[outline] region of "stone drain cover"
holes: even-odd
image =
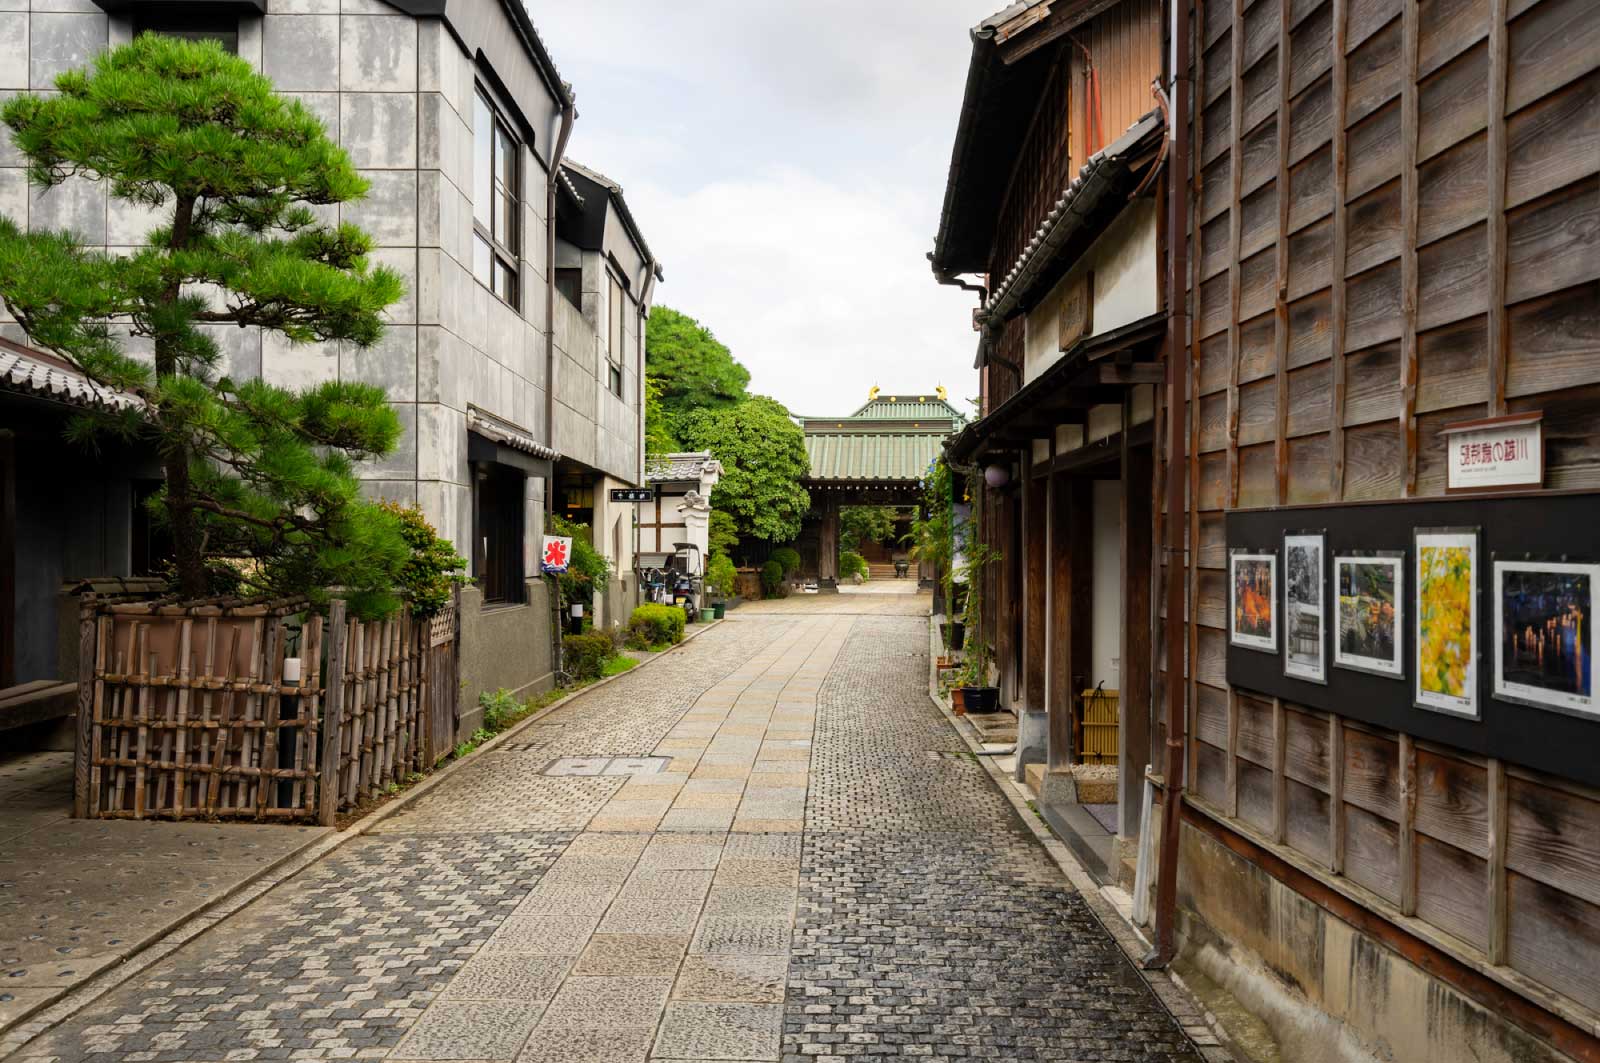
[[[589,757],[564,757],[555,759],[545,766],[540,774],[556,777],[585,776],[629,776],[657,774],[671,762],[669,757],[619,757],[593,756]]]

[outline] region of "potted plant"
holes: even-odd
[[[706,584],[711,593],[711,607],[713,619],[722,620],[725,614],[727,600],[735,595],[738,576],[737,569],[730,558],[720,552],[712,555],[706,571]]]
[[[966,647],[965,663],[959,686],[966,711],[973,713],[994,712],[998,707],[999,688],[989,684],[990,668],[993,662],[993,649],[981,638],[983,601],[982,578],[984,568],[1000,558],[1000,554],[985,543],[969,542],[962,571],[967,589],[962,620],[965,628],[973,631],[975,636]]]

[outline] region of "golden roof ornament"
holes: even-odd
[[[879,386],[873,385],[869,390],[869,402],[876,400],[880,390]]]
[[[941,401],[948,402],[948,395],[947,390],[943,385],[938,385],[935,390],[938,397]]]

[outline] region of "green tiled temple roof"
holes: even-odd
[[[918,395],[879,395],[850,415],[859,418],[957,418],[957,411],[947,403],[932,394]]]
[[[883,433],[836,431],[807,433],[805,443],[810,464],[809,479],[847,481],[919,480],[924,476],[931,462],[939,455],[947,431],[924,431]]]

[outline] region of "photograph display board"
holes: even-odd
[[[1229,599],[1227,681],[1236,687],[1600,786],[1600,701],[1594,689],[1595,597],[1600,588],[1600,494],[1459,497],[1387,503],[1232,511],[1226,515]],[[1275,597],[1265,613],[1254,598],[1270,585]]]

